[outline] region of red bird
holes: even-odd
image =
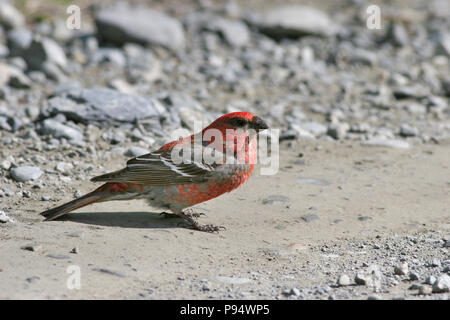
[[[198,133],[169,143],[155,151],[129,160],[125,168],[117,171],[94,177],[90,181],[99,182],[107,182],[94,191],[67,203],[40,213],[48,220],[53,220],[69,212],[93,203],[114,200],[146,199],[151,207],[163,209],[168,209],[178,216],[186,220],[193,229],[210,232],[218,231],[219,227],[211,225],[201,225],[183,210],[194,205],[214,198],[238,188],[249,179],[254,169],[257,153],[256,136],[259,131],[268,128],[267,124],[260,118],[248,112],[234,112],[222,116]],[[220,161],[211,161],[211,157]]]

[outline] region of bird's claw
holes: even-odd
[[[197,218],[203,215],[203,216],[207,216],[206,215],[205,213],[198,213],[193,211],[195,210],[190,209],[188,209],[184,211],[184,214],[189,217],[193,218]]]
[[[181,222],[177,224],[178,226],[182,224],[183,224],[188,228],[199,231],[211,233],[219,232],[221,230],[226,230],[226,228],[222,226],[216,226],[209,224],[203,225],[196,222],[188,224],[184,222]]]

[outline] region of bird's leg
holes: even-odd
[[[179,218],[179,215],[174,214],[172,213],[166,212],[162,212],[159,214],[160,216],[163,215],[164,217],[165,218]]]
[[[181,212],[175,212],[175,214],[181,217],[189,223],[191,228],[195,230],[206,232],[217,232],[221,230],[226,228],[222,226],[215,226],[210,224],[204,225],[199,224],[198,222],[193,219],[190,215],[183,213],[185,212],[179,211]]]
[[[203,215],[206,216],[206,214],[204,213],[198,213],[193,210],[195,209],[190,208],[188,210],[187,208],[184,212],[185,215],[195,218],[198,218]]]

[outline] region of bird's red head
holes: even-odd
[[[260,118],[256,116],[249,112],[232,112],[234,113],[229,113],[222,116],[217,119],[212,123],[204,129],[204,131],[211,128],[215,128],[223,130],[230,129],[241,129],[245,131],[252,129],[258,132],[262,130],[268,129],[268,125]]]

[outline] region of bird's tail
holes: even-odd
[[[85,206],[105,199],[108,197],[105,193],[101,193],[96,190],[81,197],[73,200],[60,206],[47,210],[40,214],[45,217],[46,221],[53,220],[72,211]]]

